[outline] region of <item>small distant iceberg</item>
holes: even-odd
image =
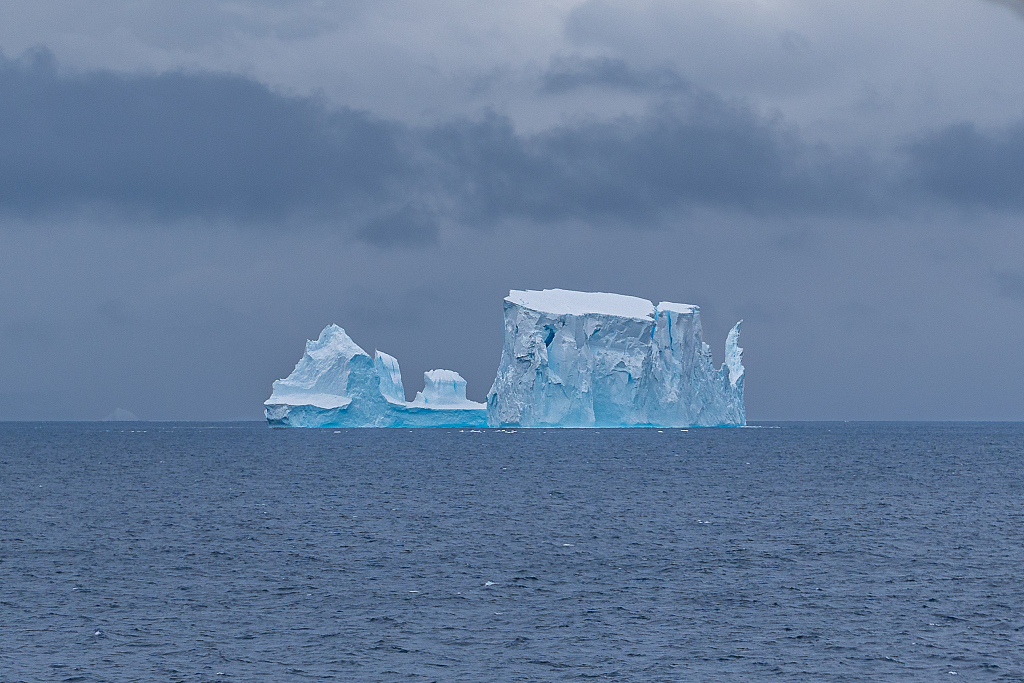
[[[356,345],[341,327],[329,324],[315,341],[307,341],[305,353],[287,379],[276,380],[264,407],[267,420],[272,427],[655,427],[740,426],[746,423],[743,393],[745,373],[738,341],[742,320],[728,333],[723,366],[714,368],[710,348],[703,340],[699,308],[694,305],[651,301],[624,295],[553,290],[512,290],[504,301],[504,343],[498,371],[484,404],[467,400],[466,381],[455,371],[438,369],[424,373],[424,389],[407,402],[397,359],[378,350],[372,356]]]
[[[424,373],[424,388],[411,403],[406,401],[399,363],[394,357],[377,350],[372,357],[352,340],[342,327],[327,325],[316,341],[307,341],[305,353],[289,377],[274,382],[271,397],[265,401],[265,413],[269,426],[277,427],[482,427],[487,425],[486,405],[468,400],[466,396],[466,381],[455,371],[438,369]]]
[[[137,416],[133,413],[121,407],[115,409],[102,420],[106,421],[138,421]]]

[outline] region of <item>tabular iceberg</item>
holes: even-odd
[[[612,294],[556,290],[512,291],[504,302],[504,345],[496,379],[487,396],[487,413],[489,426],[544,427],[725,426],[744,425],[742,349],[738,346],[739,322],[727,337],[725,364],[716,371],[709,346],[703,342],[698,306],[662,302],[656,306],[641,298]]]
[[[398,360],[377,350],[372,358],[337,325],[328,325],[316,341],[307,341],[305,353],[288,378],[275,381],[264,412],[270,426],[323,427],[671,427],[744,425],[742,349],[737,345],[741,322],[734,326],[727,337],[725,363],[715,370],[709,346],[703,340],[698,306],[665,302],[655,305],[644,299],[614,294],[552,290],[511,292],[504,302],[504,343],[498,372],[484,404],[467,400],[465,379],[450,369],[424,372],[424,389],[410,402],[406,401]]]
[[[402,427],[486,426],[486,405],[466,399],[466,382],[456,371],[434,370],[425,373],[425,386],[413,402],[406,402],[398,360],[377,350],[373,358],[351,340],[342,327],[329,324],[315,341],[308,341],[304,354],[289,377],[274,382],[271,396],[265,403],[265,414],[269,425],[276,427]]]

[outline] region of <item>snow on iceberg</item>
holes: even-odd
[[[373,358],[351,340],[342,327],[329,324],[315,341],[307,341],[305,353],[289,376],[273,383],[272,395],[265,402],[265,414],[269,425],[277,427],[400,427],[486,426],[486,405],[466,400],[466,382],[456,371],[434,370],[425,373],[425,387],[412,402],[406,402],[398,360],[377,350]]]
[[[413,404],[418,405],[450,408],[455,407],[474,408],[484,405],[467,400],[466,392],[466,382],[457,372],[439,369],[424,372],[424,390],[416,395]]]
[[[663,302],[655,306],[648,300],[616,294],[575,292],[555,289],[539,291],[511,291],[504,303],[504,345],[496,379],[487,396],[487,413],[489,426],[546,427],[727,426],[744,425],[742,349],[738,346],[739,322],[729,333],[726,345],[726,361],[720,369],[714,369],[710,349],[703,341],[698,306]]]

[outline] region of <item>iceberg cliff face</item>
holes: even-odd
[[[379,350],[375,351],[374,364],[379,380],[380,393],[391,403],[405,403],[404,388],[397,359]]]
[[[612,294],[571,292],[563,290],[511,291],[504,304],[504,344],[497,376],[486,400],[489,426],[552,427],[704,426],[744,425],[742,349],[738,347],[739,322],[728,335],[725,365],[715,370],[710,349],[703,341],[698,306],[663,302],[656,306],[644,299]]]
[[[289,377],[274,382],[271,397],[265,401],[265,414],[270,426],[319,427],[393,427],[482,426],[486,425],[486,405],[466,400],[466,382],[455,371],[435,370],[425,373],[425,388],[413,402],[406,402],[398,360],[377,350],[373,359],[337,325],[328,325],[316,341],[308,341],[304,354]]]

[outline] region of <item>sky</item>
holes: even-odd
[[[0,420],[95,420],[120,407],[148,420],[259,420],[273,380],[286,376],[324,325],[338,323],[364,348],[396,356],[411,399],[429,368],[452,368],[467,378],[469,398],[483,401],[501,356],[502,300],[510,289],[560,288],[611,292],[700,305],[705,337],[720,364],[728,328],[742,318],[748,420],[1024,420],[1024,0],[951,0],[513,0],[503,3],[474,0],[130,0],[0,0],[0,353]]]

